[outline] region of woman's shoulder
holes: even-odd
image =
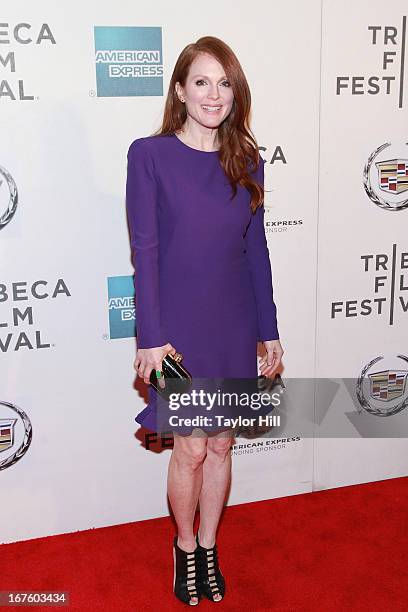
[[[162,135],[158,135],[156,136],[152,136],[140,137],[132,141],[129,147],[128,152],[129,153],[133,151],[149,151],[153,153],[157,148],[161,146],[166,136]]]

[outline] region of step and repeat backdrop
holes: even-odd
[[[133,363],[136,349],[133,279],[125,204],[126,154],[132,140],[149,135],[160,126],[168,85],[177,57],[186,45],[207,34],[221,38],[236,52],[249,81],[253,100],[252,127],[265,163],[265,227],[271,260],[281,339],[285,352],[281,379],[306,381],[296,409],[312,405],[318,426],[314,435],[238,436],[232,449],[233,477],[229,505],[400,476],[408,473],[405,431],[408,360],[408,116],[406,3],[356,0],[350,13],[340,0],[299,0],[286,3],[258,2],[254,11],[242,0],[207,3],[198,20],[185,0],[172,5],[161,0],[150,6],[120,0],[116,3],[20,2],[4,1],[0,16],[0,421],[1,543],[169,515],[166,493],[167,467],[172,445],[171,436],[142,430],[133,418],[146,405],[147,387],[136,379]]]

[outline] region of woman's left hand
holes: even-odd
[[[271,376],[276,370],[280,364],[284,351],[280,343],[279,338],[275,340],[269,340],[263,341],[266,350],[266,354],[260,361],[260,370],[262,375],[267,376]]]

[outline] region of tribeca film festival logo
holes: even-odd
[[[27,93],[24,80],[21,75],[17,70],[18,64],[15,51],[13,47],[19,45],[18,49],[30,45],[40,45],[44,43],[54,45],[56,42],[50,27],[47,23],[37,26],[24,22],[13,25],[4,22],[0,24],[0,99],[5,98],[14,101],[18,100],[23,101],[31,101],[35,99],[34,95]]]
[[[398,108],[403,108],[404,77],[406,38],[406,16],[403,16],[401,26],[397,27],[393,25],[372,25],[367,27],[368,32],[367,41],[374,49],[378,58],[380,75],[348,76],[336,76],[336,95],[343,95],[347,92],[351,92],[351,95],[389,95],[396,92],[398,99]]]
[[[109,325],[110,333],[104,335],[104,339],[113,339],[120,338],[135,337],[135,307],[134,284],[133,276],[117,276],[107,278],[108,284],[108,295]]]
[[[38,280],[30,284],[26,282],[14,282],[9,285],[0,284],[0,301],[2,316],[5,311],[4,305],[10,304],[9,320],[0,319],[0,350],[4,353],[26,349],[31,350],[49,348],[54,345],[43,341],[41,329],[34,329],[34,324],[33,306],[24,304],[20,305],[20,302],[25,302],[31,299],[38,300],[56,299],[61,296],[72,297],[64,280],[60,278],[48,288],[48,280]],[[25,330],[20,328],[25,323]]]
[[[163,96],[163,88],[162,32],[160,27],[100,26],[94,26],[97,97],[135,96]]]
[[[0,470],[6,469],[21,459],[28,449],[32,440],[32,427],[30,419],[24,411],[14,404],[4,401],[0,401]]]
[[[12,219],[16,211],[18,200],[18,193],[16,183],[11,175],[4,167],[0,166],[0,230],[4,228]]]
[[[362,299],[354,299],[331,302],[331,319],[342,317],[347,318],[372,315],[376,316],[387,317],[389,325],[394,325],[395,310],[404,313],[408,313],[408,251],[397,252],[397,244],[393,244],[391,253],[364,254],[360,256],[360,266],[364,274],[368,276],[371,282],[371,295]]]
[[[408,362],[408,357],[403,355],[399,354],[396,359],[387,358],[385,362],[385,368],[379,370],[373,367],[379,362],[384,360],[384,356],[378,356],[371,360],[363,369],[357,382],[356,391],[358,400],[361,407],[371,414],[382,417],[388,417],[400,412],[408,406],[407,388],[406,381],[407,381],[408,369],[399,369],[401,359],[405,366]]]
[[[408,143],[405,141],[401,147],[387,143],[381,145],[374,151],[370,155],[367,163],[364,168],[363,175],[364,188],[368,196],[373,203],[387,211],[400,211],[405,210],[408,206],[408,198],[406,193],[408,190],[408,164],[407,151],[406,147]],[[392,146],[391,150],[388,148]]]

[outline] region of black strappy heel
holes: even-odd
[[[187,552],[181,549],[177,543],[177,536],[175,536],[173,544],[174,574],[173,590],[177,598],[184,603],[191,606],[195,606],[199,604],[200,600],[200,594],[198,590],[198,585],[196,561],[196,550],[192,552]],[[197,603],[190,603],[193,597],[197,597]]]
[[[219,567],[217,546],[215,543],[214,547],[208,549],[201,546],[198,539],[198,532],[196,536],[197,547],[196,551],[197,557],[198,587],[200,593],[204,594],[207,598],[215,603],[217,603],[223,600],[225,593],[225,579],[221,572]],[[221,599],[214,599],[214,597],[218,593],[222,596]]]

